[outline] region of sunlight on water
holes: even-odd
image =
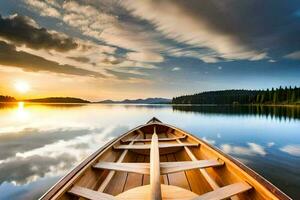
[[[275,108],[215,107],[181,107],[162,105],[105,105],[93,104],[89,105],[77,104],[52,104],[44,105],[19,102],[18,104],[0,105],[0,199],[37,199],[61,177],[85,158],[110,140],[131,129],[138,125],[143,124],[154,116],[166,123],[174,125],[187,131],[212,144],[243,162],[265,177],[280,188],[292,196],[300,195],[295,188],[300,187],[300,172],[299,168],[300,160],[300,139],[299,132],[300,128],[299,109]]]
[[[24,102],[18,102],[18,107],[16,111],[16,115],[17,119],[24,121],[29,119],[29,113],[28,111],[24,109]]]

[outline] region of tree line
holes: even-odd
[[[172,98],[172,104],[300,104],[300,87],[289,87],[284,87],[286,88],[281,87],[274,89],[275,88],[264,90],[232,90],[212,91],[204,92],[191,95],[186,95]]]
[[[13,102],[17,100],[15,98],[10,96],[6,96],[0,95],[0,102]]]

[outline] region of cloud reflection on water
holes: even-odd
[[[289,154],[293,156],[295,156],[300,157],[300,144],[297,144],[293,145],[287,145],[279,149],[281,150],[281,151]]]
[[[221,144],[220,147],[222,151],[229,154],[238,155],[249,156],[253,156],[257,155],[264,156],[267,154],[264,147],[258,144],[254,143],[252,143],[248,142],[247,145],[249,146],[237,146],[229,144]]]
[[[9,157],[0,161],[0,183],[7,182],[13,183],[15,185],[21,185],[30,183],[36,181],[41,178],[48,177],[55,177],[64,175],[67,171],[103,145],[109,140],[113,138],[117,132],[128,130],[127,127],[119,126],[111,126],[104,129],[100,132],[94,132],[86,129],[86,135],[77,136],[72,139],[61,139],[52,143],[46,144],[41,147],[33,148],[30,150],[17,152],[14,156]],[[22,166],[22,170],[18,170],[20,166]],[[10,174],[9,178],[6,174]]]

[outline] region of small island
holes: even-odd
[[[41,103],[90,103],[90,101],[84,100],[79,98],[69,97],[47,97],[49,98],[45,98],[33,99],[23,100],[24,102]]]

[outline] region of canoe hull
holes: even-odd
[[[234,196],[240,199],[280,199],[285,200],[292,199],[285,194],[265,179],[243,164],[215,147],[187,132],[171,125],[165,124],[156,119],[151,119],[147,124],[139,126],[114,139],[98,150],[72,170],[55,185],[41,198],[42,200],[57,199],[73,199],[74,195],[70,194],[70,190],[74,185],[105,193],[116,197],[127,191],[150,184],[149,175],[107,170],[106,169],[100,170],[93,168],[98,162],[127,162],[146,163],[150,161],[150,149],[142,149],[149,146],[154,127],[155,127],[159,138],[181,138],[172,140],[161,139],[162,146],[167,145],[177,145],[176,147],[168,148],[158,147],[160,154],[160,162],[167,162],[216,159],[224,164],[220,167],[209,167],[205,169],[195,169],[161,175],[161,184],[177,186],[192,192],[197,195],[201,195],[238,182],[243,182],[249,184],[252,189]],[[140,145],[141,148],[129,149],[120,149],[121,146]],[[199,144],[196,146],[183,146],[186,144]],[[131,142],[137,138],[141,141],[136,142]],[[183,145],[178,147],[178,142]],[[111,186],[117,184],[117,186]]]

